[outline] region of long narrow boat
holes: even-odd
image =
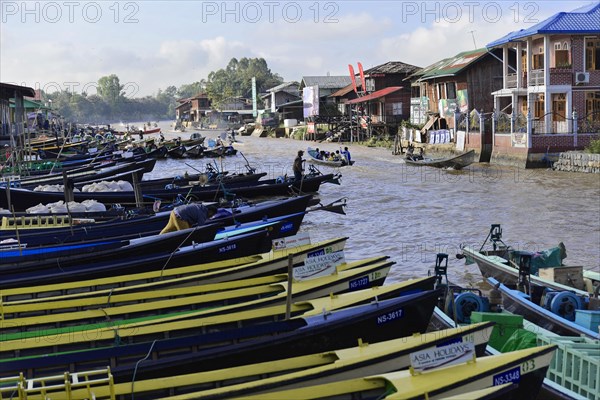
[[[177,376],[166,374],[160,379],[187,381],[187,386],[198,386],[206,389],[171,397],[179,400],[196,398],[201,399],[230,399],[250,394],[267,393],[274,390],[279,391],[307,386],[319,385],[406,369],[411,366],[414,354],[422,352],[445,351],[471,345],[483,349],[491,332],[491,326],[479,324],[472,329],[466,330],[458,328],[425,334],[415,333],[411,336],[375,343],[361,343],[357,346],[319,354],[309,354],[293,357],[280,357],[269,362],[253,362],[218,370],[213,369],[185,377],[178,371]],[[178,386],[175,390],[180,393],[186,391],[186,386]],[[114,369],[115,382],[120,382],[121,378]]]
[[[107,365],[112,365],[118,380],[125,381],[132,378],[134,370],[140,379],[148,379],[163,375],[175,368],[180,373],[190,373],[230,367],[253,362],[266,362],[282,358],[338,349],[355,345],[361,338],[363,343],[375,343],[396,338],[412,330],[422,332],[426,326],[427,317],[435,300],[436,292],[429,291],[407,295],[310,316],[305,316],[248,327],[235,328],[225,332],[213,331],[191,336],[165,338],[151,343],[123,344],[81,351],[46,354],[34,357],[0,360],[0,374],[21,371],[28,378],[60,373],[68,369],[80,371],[92,368],[103,368]],[[402,310],[412,315],[413,308],[424,311],[408,323],[406,318],[391,318],[384,323],[380,323],[382,316],[393,315]],[[487,331],[492,324],[482,324],[480,329]],[[461,331],[463,335],[475,332],[468,329]],[[151,355],[138,364],[147,354]],[[434,334],[437,340],[444,341]]]
[[[150,342],[168,337],[195,335],[202,332],[213,331],[227,331],[245,326],[252,326],[282,319],[287,314],[288,308],[284,305],[259,307],[264,300],[258,300],[212,309],[195,311],[169,317],[144,319],[117,326],[82,326],[66,327],[46,332],[38,332],[1,335],[0,359],[34,356],[51,352],[59,352],[111,346],[122,341],[129,343]],[[293,303],[289,311],[290,317],[316,315],[320,313],[370,302],[375,298],[384,300],[395,297],[403,293],[413,293],[417,291],[431,290],[434,280],[429,278],[413,280],[341,294]],[[406,316],[406,321],[420,321],[424,314],[427,322],[431,315],[414,308],[414,313]]]
[[[528,295],[518,290],[512,289],[490,277],[491,278],[487,278],[489,284],[498,288],[502,294],[503,305],[506,310],[524,317],[542,327],[557,334],[567,336],[582,336],[594,339],[600,339],[600,335],[597,330],[592,330],[575,322],[575,317],[578,310],[584,310],[584,303],[576,294],[570,291],[554,292],[546,292],[542,295],[533,291]],[[546,308],[539,305],[540,303],[548,306]],[[600,311],[596,311],[595,314],[600,316]]]
[[[67,173],[67,177],[75,184],[82,182],[86,183],[101,180],[113,180],[115,176],[141,169],[140,181],[144,173],[151,172],[155,166],[156,160],[152,159],[146,159],[139,161],[118,163],[114,165],[106,166],[99,166],[93,169],[83,171],[73,170]],[[62,173],[35,177],[27,179],[20,180],[20,187],[26,189],[34,189],[41,185],[62,185],[64,177]]]
[[[153,291],[148,293],[140,292],[130,295],[104,297],[105,304],[98,304],[97,299],[90,298],[60,301],[45,301],[41,303],[28,303],[5,307],[6,319],[0,323],[1,334],[31,332],[69,326],[94,324],[97,328],[109,318],[112,326],[123,325],[142,318],[158,318],[172,316],[184,312],[214,308],[262,299],[257,305],[264,307],[285,304],[287,296],[287,276],[281,276],[281,282],[273,282],[260,285],[248,286],[249,283],[241,282],[239,288],[214,292],[204,292],[202,285],[191,287],[168,289],[161,292]],[[371,264],[369,260],[361,260],[353,263],[335,274],[302,282],[296,282],[293,286],[294,299],[298,301],[324,296],[331,293],[343,293],[383,284],[394,262],[386,262]]]
[[[401,371],[339,381],[321,385],[309,386],[280,391],[274,391],[238,397],[237,399],[269,400],[332,399],[353,399],[360,398],[397,400],[404,399],[442,399],[509,383],[517,383],[518,387],[510,395],[517,399],[535,398],[538,392],[545,373],[555,351],[555,346],[543,346],[538,348],[523,350],[500,355],[479,358],[475,361],[437,369],[414,375],[409,371]]]
[[[11,266],[0,266],[3,278],[0,282],[0,288],[12,288],[20,286],[30,286],[41,282],[50,283],[65,282],[79,280],[85,277],[86,279],[97,278],[129,273],[163,269],[167,267],[179,267],[192,264],[200,260],[207,262],[246,256],[267,251],[271,248],[271,241],[269,237],[269,233],[266,229],[260,231],[179,248],[175,251],[168,251],[122,260],[110,260],[84,264],[73,262],[68,267],[60,263],[55,263],[51,266],[46,264],[42,270],[36,263],[29,264],[25,270]]]
[[[167,222],[169,217],[169,210],[149,216],[140,216],[129,219],[123,218],[106,222],[85,222],[75,225],[52,228],[50,224],[44,224],[36,223],[36,217],[19,217],[15,220],[7,216],[6,226],[14,229],[0,229],[0,240],[17,239],[17,231],[18,229],[19,242],[28,246],[77,242],[109,237],[144,237],[160,232]],[[231,216],[221,216],[213,220],[223,225],[228,225],[253,221],[265,218],[273,218],[295,213],[305,212],[313,196],[306,195],[242,205],[229,209]]]
[[[427,158],[416,160],[408,157],[404,160],[406,164],[413,166],[426,166],[438,168],[443,168],[459,170],[473,163],[475,159],[475,154],[473,149],[467,152],[456,156],[440,158],[431,159]]]
[[[299,182],[283,182],[279,183],[274,180],[248,182],[241,184],[202,186],[198,185],[169,189],[142,191],[144,202],[150,204],[157,200],[173,202],[182,196],[192,201],[215,201],[221,198],[230,197],[257,198],[257,197],[289,195],[297,192],[304,193],[311,193],[318,192],[321,184],[336,179],[333,174],[308,177]],[[60,192],[35,192],[30,190],[15,188],[8,188],[0,192],[0,207],[9,208],[7,194],[10,193],[11,203],[18,212],[41,203],[46,204],[64,200],[64,194]],[[134,191],[124,192],[74,192],[74,200],[80,202],[88,199],[92,199],[104,204],[117,204],[126,205],[135,204],[136,200]]]
[[[587,355],[589,350],[594,354],[598,354],[600,341],[596,339],[588,339],[584,337],[560,336],[541,327],[503,308],[499,296],[502,292],[492,290],[489,297],[478,295],[476,290],[454,286],[441,285],[452,291],[452,295],[447,294],[443,296],[444,301],[440,305],[444,311],[436,307],[433,314],[431,329],[445,329],[481,321],[493,322],[495,324],[486,352],[489,356],[505,352],[534,347],[543,344],[558,344],[557,353],[543,382],[539,398],[547,399],[583,400],[587,399],[600,400],[600,362]],[[568,363],[561,361],[570,359]]]
[[[208,242],[213,240],[237,235],[263,229],[270,230],[271,239],[275,239],[290,236],[297,233],[303,220],[305,213],[297,213],[273,218],[264,218],[260,220],[233,225],[225,226],[217,221],[210,221],[206,224],[183,230],[161,234],[155,233],[139,238],[107,238],[88,241],[30,247],[22,246],[14,246],[7,248],[0,247],[0,271],[6,272],[16,268],[22,271],[26,268],[34,266],[36,271],[55,264],[66,266],[91,262],[97,263],[104,260],[115,258],[124,259],[168,251],[173,252],[179,247]]]
[[[544,287],[560,291],[570,290],[580,295],[600,290],[600,282],[589,279],[594,275],[580,267],[571,267],[562,264],[563,252],[559,246],[544,252],[530,252],[522,250],[518,250],[506,245],[502,240],[502,230],[500,224],[493,224],[487,237],[479,250],[463,245],[461,258],[465,258],[467,263],[476,262],[484,278],[492,277],[507,285],[516,285],[520,280],[520,274],[519,269],[522,264],[528,271],[530,285]],[[547,267],[546,272],[562,270],[563,274],[559,277],[557,272],[554,276],[554,280],[544,278],[538,275],[541,267]],[[489,239],[493,249],[485,249]],[[562,278],[559,283],[556,278]]]
[[[349,163],[345,157],[339,160],[331,160],[323,159],[318,157],[318,151],[308,146],[307,153],[309,157],[307,161],[310,163],[337,168],[349,165],[353,165],[355,161],[351,160]]]
[[[113,275],[103,278],[76,280],[67,282],[45,283],[34,282],[32,286],[20,286],[2,289],[2,300],[7,303],[25,301],[42,301],[57,296],[69,296],[73,298],[81,298],[101,292],[107,296],[122,293],[130,293],[151,288],[155,289],[177,285],[211,284],[270,275],[287,272],[288,265],[290,258],[294,267],[302,265],[308,256],[338,252],[344,249],[347,237],[341,237],[310,244],[300,245],[249,256],[172,268],[168,266],[163,268],[146,272],[140,272],[124,275]],[[376,257],[373,262],[383,261],[388,257]]]

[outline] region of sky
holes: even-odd
[[[512,31],[528,27],[558,12],[571,10],[590,3],[586,1],[379,1],[354,0],[332,1],[271,0],[259,1],[97,1],[0,1],[0,81],[39,88],[49,93],[59,90],[93,94],[99,77],[116,74],[124,86],[125,95],[132,98],[153,95],[171,85],[178,87],[207,78],[210,72],[225,67],[232,57],[264,58],[272,72],[279,74],[286,81],[300,81],[303,76],[328,75],[348,75],[348,65],[361,62],[365,69],[393,60],[423,67],[463,51],[481,47]]]

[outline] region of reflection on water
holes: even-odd
[[[393,281],[425,275],[434,265],[436,253],[442,252],[450,254],[449,279],[455,283],[466,284],[480,275],[476,266],[465,266],[463,261],[454,259],[461,243],[479,248],[493,223],[502,224],[504,242],[516,248],[543,250],[564,241],[568,254],[567,263],[598,269],[600,257],[600,182],[598,175],[522,169],[518,167],[475,164],[462,171],[447,171],[424,167],[420,168],[405,165],[400,156],[395,156],[387,149],[350,145],[349,147],[356,165],[335,170],[343,174],[342,185],[323,184],[319,196],[323,204],[345,197],[349,200],[345,216],[321,211],[307,214],[302,230],[310,232],[313,241],[348,235],[346,258],[350,260],[385,254],[396,262],[389,279]],[[258,171],[267,172],[269,177],[292,175],[291,166],[297,150],[311,146],[330,151],[340,149],[340,144],[307,142],[284,139],[238,137],[241,143],[234,145]],[[150,177],[165,176],[204,169],[205,162],[215,162],[210,159],[193,160],[160,160]],[[239,155],[216,162],[224,170],[244,172],[246,161]],[[218,131],[202,131],[210,137],[217,137]],[[328,167],[319,167],[323,173],[333,172]],[[185,139],[189,132],[180,134]]]

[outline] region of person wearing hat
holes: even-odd
[[[299,181],[302,180],[304,168],[303,165],[304,159],[303,161],[302,157],[304,153],[302,150],[299,150],[293,164],[293,170],[295,178],[295,180]]]

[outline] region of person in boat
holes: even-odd
[[[406,150],[406,153],[405,158],[409,160],[414,161],[414,156],[415,158],[414,151],[414,146],[411,144],[409,144]]]
[[[318,148],[316,148],[315,151],[316,157],[314,158],[321,160],[322,160],[322,152],[318,150],[320,149]]]
[[[200,203],[192,203],[181,205],[172,210],[167,225],[161,230],[160,234],[187,229],[194,225],[202,225],[217,213],[218,209],[214,206],[206,206]]]
[[[423,147],[419,147],[419,154],[414,156],[414,159],[417,160],[423,160],[424,158],[424,149]]]
[[[302,157],[304,153],[302,150],[299,150],[293,164],[293,169],[295,180],[299,181],[302,180],[304,168],[303,164],[304,160],[303,161]]]
[[[344,150],[342,152],[343,157],[345,158],[347,163],[350,164],[351,162],[351,155],[348,149],[348,147],[344,147]]]

